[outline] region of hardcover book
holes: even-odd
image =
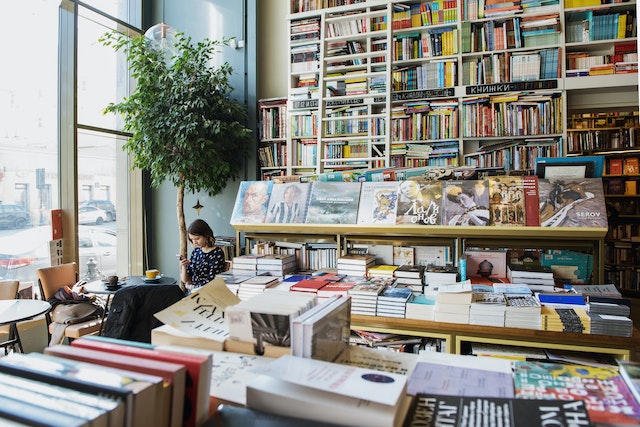
[[[291,224],[300,223],[304,223],[306,216],[306,212],[308,205],[308,199],[311,185],[307,183],[288,183],[284,184],[278,184],[273,186],[270,197],[265,220],[266,223],[287,223]]]
[[[536,427],[553,423],[557,425],[567,426],[571,425],[590,426],[596,425],[590,422],[585,402],[578,400],[562,400],[558,399],[553,401],[540,399],[532,400],[525,400],[490,397],[483,397],[451,396],[419,393],[414,397],[405,421],[404,427],[433,427],[445,425],[452,427],[460,427],[467,426],[469,419],[483,420],[476,425],[482,426],[525,427]]]
[[[465,253],[467,261],[467,267],[466,271],[467,277],[476,277],[499,278],[507,277],[507,270],[506,266],[507,252],[502,250],[466,250]]]
[[[356,224],[357,220],[361,182],[343,182],[339,183],[319,181],[314,181],[312,184],[307,214],[305,224]]]
[[[637,157],[629,157],[624,159],[624,173],[627,175],[636,175],[640,174],[640,159]]]
[[[539,179],[540,222],[542,227],[593,227],[608,228],[607,216],[602,179],[598,178],[584,178],[580,179],[566,178],[556,179]]]
[[[402,224],[435,225],[440,225],[442,216],[442,181],[429,180],[417,178],[400,181],[397,223]]]
[[[483,226],[490,225],[489,185],[487,180],[465,180],[461,181],[443,181],[443,218],[442,225]]]
[[[539,197],[539,188],[538,177],[535,175],[526,175],[523,177],[525,206],[525,210],[526,226],[540,226]]]
[[[592,423],[608,425],[637,425],[640,421],[640,405],[620,374],[617,367],[595,367],[586,365],[553,363],[537,361],[513,361],[513,367],[514,385],[516,398],[523,399],[572,399],[584,401]],[[615,400],[609,397],[615,395]]]
[[[394,181],[386,181],[382,182],[363,182],[361,187],[357,218],[357,224],[395,224],[397,215],[399,191],[399,183]]]
[[[273,181],[269,180],[265,181],[241,181],[230,220],[230,224],[247,223],[264,223],[265,221],[269,200],[273,185]]]
[[[493,224],[494,226],[526,226],[526,213],[525,196],[524,177],[520,176],[497,176],[489,178],[490,206]]]

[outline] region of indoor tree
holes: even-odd
[[[130,70],[137,83],[134,92],[120,102],[108,104],[104,112],[122,115],[125,130],[133,135],[124,145],[124,149],[132,156],[133,166],[149,172],[152,187],[157,188],[167,179],[177,187],[177,214],[180,237],[180,254],[187,255],[187,234],[184,212],[184,192],[206,191],[212,197],[225,188],[229,180],[239,178],[251,139],[251,130],[245,126],[247,114],[245,106],[229,96],[233,89],[228,81],[233,69],[227,62],[215,67],[211,60],[219,47],[227,45],[228,40],[219,41],[207,39],[196,43],[181,33],[176,33],[169,49],[160,47],[158,43],[144,36],[131,38],[115,31],[104,35],[100,41],[105,45],[126,53]]]

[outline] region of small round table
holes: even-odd
[[[0,300],[0,325],[10,325],[10,331],[8,340],[0,343],[0,346],[5,348],[6,355],[8,347],[17,345],[21,353],[24,352],[17,329],[17,323],[37,317],[50,311],[52,307],[48,302],[39,300],[23,299],[16,299],[12,300]]]

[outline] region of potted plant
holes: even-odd
[[[245,106],[230,97],[232,89],[228,80],[233,70],[227,62],[219,66],[212,65],[211,60],[217,48],[228,44],[228,40],[217,41],[208,39],[194,43],[182,33],[176,33],[171,49],[159,49],[157,43],[143,36],[132,38],[116,32],[109,32],[99,39],[105,45],[126,53],[132,75],[137,84],[132,94],[120,102],[108,104],[104,112],[122,115],[125,130],[133,135],[124,145],[124,149],[132,156],[133,166],[150,172],[152,188],[157,188],[167,179],[177,187],[177,214],[180,237],[180,254],[187,256],[187,233],[184,214],[184,192],[207,191],[210,197],[220,193],[231,179],[239,178],[251,139],[251,130],[245,126],[247,114]]]

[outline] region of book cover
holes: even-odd
[[[269,200],[273,185],[273,181],[269,180],[265,181],[242,181],[240,184],[232,213],[230,221],[231,224],[248,223],[264,223],[265,221]]]
[[[595,227],[608,228],[607,216],[602,179],[598,178],[584,178],[580,179],[564,178],[556,179],[539,179],[540,222],[542,227]]]
[[[405,421],[404,427],[433,427],[445,425],[452,427],[458,427],[469,426],[469,419],[480,420],[477,426],[530,427],[537,427],[552,424],[560,426],[594,426],[590,421],[585,402],[578,400],[545,400],[541,399],[531,400],[510,399],[494,397],[453,396],[418,393],[413,399]]]
[[[376,256],[372,254],[346,254],[338,257],[337,260],[338,264],[345,264],[364,266],[368,266],[374,264],[376,260]]]
[[[498,278],[507,277],[507,261],[506,263],[507,252],[502,250],[466,250],[465,252],[467,263],[467,267],[466,271],[467,277],[477,277]]]
[[[617,359],[617,363],[619,367],[620,374],[637,401],[640,402],[640,363],[634,361],[622,360]]]
[[[399,224],[440,225],[442,220],[442,182],[438,181],[414,178],[400,182],[399,192],[397,222]]]
[[[464,180],[460,181],[443,181],[443,218],[442,225],[483,226],[490,225],[489,194],[488,180]]]
[[[252,370],[257,367],[270,362],[272,359],[268,357],[251,354],[247,354],[228,351],[212,351],[212,373],[209,391],[211,396],[220,401],[229,402],[240,405],[246,405],[246,385],[254,376]]]
[[[526,264],[521,265],[515,264],[507,265],[507,276],[510,280],[516,278],[548,278],[553,279],[553,271],[550,267],[542,265],[530,264]]]
[[[394,276],[400,278],[398,277],[407,278],[415,278],[419,279],[423,278],[425,271],[426,267],[423,265],[418,265],[408,263],[397,266],[399,267],[394,271]]]
[[[81,338],[71,341],[72,346],[144,358],[151,361],[160,361],[185,365],[187,377],[185,385],[183,422],[185,427],[196,427],[201,425],[209,418],[209,385],[211,381],[212,369],[212,356],[191,354],[184,352],[161,351],[153,348],[146,348],[133,345],[118,344],[94,339]]]
[[[523,399],[567,399],[584,400],[591,421],[597,424],[614,425],[637,425],[640,420],[640,405],[620,374],[617,367],[596,367],[580,364],[566,364],[535,361],[513,361],[513,368],[514,385],[516,398]]]
[[[50,408],[26,401],[19,400],[21,397],[13,398],[0,395],[0,417],[2,417],[3,424],[8,427],[35,426],[62,427],[88,427],[92,424],[87,419],[72,413],[66,412],[62,409],[57,411],[51,410]],[[15,395],[22,396],[22,392]]]
[[[330,282],[325,280],[309,279],[303,279],[294,284],[290,286],[289,290],[291,291],[304,292],[317,293],[319,289],[320,289]]]
[[[621,158],[612,158],[610,159],[609,160],[609,172],[607,172],[611,175],[622,175],[623,173],[623,159]]]
[[[312,184],[307,215],[305,222],[307,224],[356,224],[357,219],[361,182],[332,182],[314,181]]]
[[[265,223],[286,223],[291,224],[304,223],[311,185],[307,183],[287,183],[283,184],[275,184],[272,188],[266,213]]]
[[[395,224],[397,215],[399,191],[399,183],[394,181],[386,181],[382,182],[363,182],[361,186],[360,197],[358,208],[357,221],[358,224]]]
[[[124,425],[131,427],[144,424],[148,417],[148,409],[156,404],[156,399],[161,382],[161,378],[86,363],[78,362],[34,352],[29,354],[11,353],[0,360],[0,372],[33,380],[37,380],[94,394],[101,394],[124,401],[126,413]]]
[[[624,158],[624,174],[627,175],[636,175],[640,174],[640,159],[637,157],[626,157],[628,158]]]
[[[382,371],[395,373],[403,375],[409,375],[413,370],[419,358],[414,354],[391,351],[381,351],[377,349],[358,345],[350,345],[336,358],[335,363]]]
[[[450,284],[444,284],[438,285],[436,296],[437,304],[464,304],[468,305],[471,304],[473,295],[472,289],[472,285],[468,279],[467,281]]]
[[[495,226],[526,226],[526,220],[524,176],[496,176],[489,178],[489,186],[490,206],[493,224]]]
[[[44,348],[44,354],[90,363],[157,376],[162,378],[164,382],[155,411],[156,418],[153,424],[161,426],[181,427],[183,422],[183,410],[186,379],[186,370],[184,365],[160,361],[156,361],[152,364],[146,359],[94,350],[72,347],[68,345],[55,345]]]
[[[393,246],[393,265],[399,266],[408,265],[414,265],[414,248],[405,246]]]
[[[538,177],[535,175],[526,175],[521,178],[523,178],[525,205],[525,226],[540,226],[539,197],[539,190]]]

